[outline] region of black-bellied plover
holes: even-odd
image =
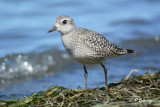
[[[62,37],[63,44],[66,49],[71,57],[82,64],[83,64],[84,69],[85,73],[85,89],[87,89],[87,79],[88,73],[85,64],[99,64],[103,67],[105,75],[105,82],[106,88],[108,88],[107,83],[107,69],[103,63],[102,62],[108,58],[114,57],[130,53],[132,53],[135,51],[128,49],[124,49],[117,46],[111,43],[104,37],[98,33],[94,31],[83,28],[77,28],[72,18],[68,16],[59,16],[56,20],[55,24],[56,25],[47,32],[57,31],[61,33]]]

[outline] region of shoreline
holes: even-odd
[[[59,86],[51,87],[49,88],[45,91],[32,94],[32,96],[28,97],[24,97],[24,99],[18,100],[14,99],[9,101],[0,101],[0,106],[28,106],[48,106],[46,107],[55,106],[93,106],[98,107],[109,106],[113,107],[130,106],[160,106],[160,69],[158,72],[150,74],[150,72],[144,74],[140,76],[134,76],[130,78],[128,78],[128,80],[124,79],[117,83],[110,83],[109,85],[109,89],[107,90],[106,91],[104,87],[85,90],[81,89],[69,89]]]

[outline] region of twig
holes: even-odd
[[[140,72],[136,69],[132,69],[126,78],[126,80],[128,80],[133,72]]]

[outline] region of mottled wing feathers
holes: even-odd
[[[113,57],[125,54],[126,52],[127,54],[127,50],[120,48],[115,45],[111,43],[104,37],[96,32],[89,30],[81,28],[78,29],[81,31],[81,36],[86,39],[83,39],[83,42],[88,48],[94,50],[97,55],[95,56],[104,57]]]

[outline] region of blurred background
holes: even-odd
[[[105,36],[108,40],[117,45],[124,48],[136,50],[138,54],[126,55],[111,59],[104,62],[108,69],[108,79],[109,83],[116,82],[127,76],[132,69],[136,69],[140,71],[132,74],[136,75],[140,75],[147,72],[157,72],[160,68],[160,0],[100,0],[96,1],[90,0],[46,0],[0,0],[0,100],[20,99],[24,96],[29,96],[36,92],[45,90],[51,86],[59,85],[68,88],[84,88],[84,75],[83,66],[77,62],[73,61],[68,55],[63,46],[60,33],[56,32],[48,33],[47,32],[54,24],[56,18],[61,15],[70,15],[74,20],[77,27],[82,27],[94,30]],[[103,69],[98,65],[87,65],[88,73],[88,87],[92,88],[105,86]]]

